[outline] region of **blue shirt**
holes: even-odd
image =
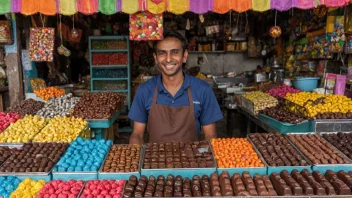
[[[184,73],[185,78],[183,84],[179,90],[174,97],[166,90],[162,83],[161,75],[158,75],[140,85],[134,98],[128,117],[133,120],[137,122],[143,123],[147,123],[149,114],[152,104],[155,88],[158,85],[158,91],[157,104],[166,105],[174,107],[185,106],[189,106],[189,102],[187,89],[190,85],[193,99],[194,108],[194,112],[198,134],[200,134],[201,126],[208,125],[222,119],[223,116],[218,103],[214,94],[209,84],[202,80],[188,75]]]

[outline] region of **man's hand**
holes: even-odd
[[[216,123],[213,123],[208,125],[202,126],[202,128],[204,133],[205,139],[206,141],[210,141],[212,138],[216,138],[217,137],[216,130]]]
[[[133,131],[131,135],[129,140],[129,144],[143,144],[144,142],[144,138],[143,140],[145,130],[146,128],[146,124],[142,123],[141,123],[134,121],[134,124]]]

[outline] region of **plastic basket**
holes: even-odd
[[[291,133],[294,132],[312,132],[312,125],[311,121],[307,120],[297,124],[293,124],[281,122],[275,119],[263,114],[259,114],[258,119],[259,117],[259,120],[263,121],[280,132],[281,134],[285,134],[289,132]]]

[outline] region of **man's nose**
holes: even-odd
[[[169,51],[166,56],[166,61],[169,62],[171,61],[171,53]]]

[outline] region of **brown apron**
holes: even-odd
[[[194,141],[198,141],[196,122],[194,114],[194,107],[192,95],[190,87],[187,88],[189,102],[190,106],[174,107],[163,105],[157,104],[158,86],[156,86],[154,94],[153,100],[148,119],[148,123],[147,123],[149,135],[149,142],[157,143],[162,142],[179,142]]]

